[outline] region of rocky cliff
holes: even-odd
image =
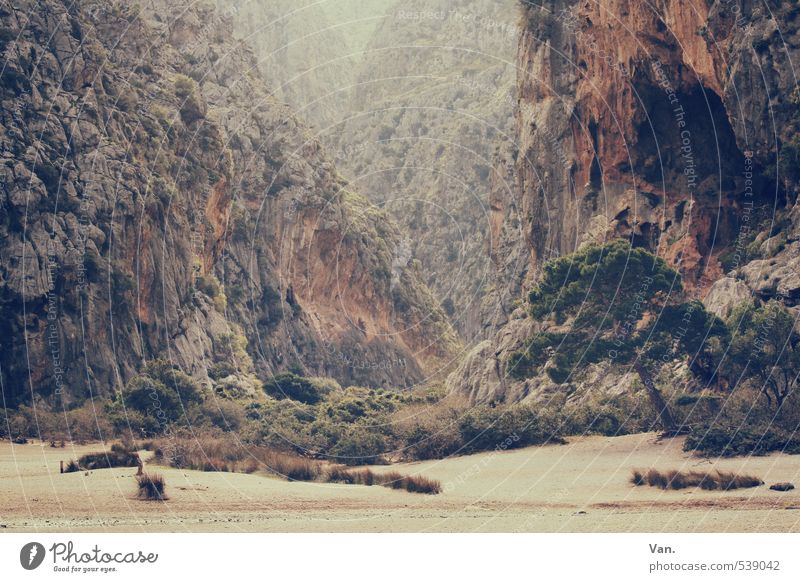
[[[370,206],[339,177],[319,144],[267,90],[252,53],[232,37],[230,14],[208,6],[159,0],[136,5],[85,0],[80,2],[24,1],[0,4],[2,195],[0,202],[0,374],[7,405],[36,397],[69,402],[114,391],[149,358],[164,357],[211,385],[250,390],[275,371],[290,368],[334,377],[345,383],[399,386],[413,383],[448,359],[456,339],[413,265],[401,264],[401,236],[386,214]]]
[[[517,191],[493,190],[493,248],[503,249],[494,259],[510,293],[531,287],[546,259],[573,251],[583,243],[623,237],[664,257],[680,272],[688,289],[724,317],[741,298],[779,296],[796,308],[800,295],[797,263],[800,247],[796,203],[800,109],[792,63],[798,57],[800,8],[795,2],[754,3],[741,0],[662,0],[654,3],[614,0],[594,2],[551,0],[525,6],[518,52],[516,131],[518,147],[498,165],[498,171],[515,178]],[[504,368],[508,357],[535,326],[520,309],[496,337],[478,346],[457,373],[448,380],[451,389],[478,399],[519,399],[539,397],[554,387],[544,379],[511,383]],[[504,258],[522,256],[528,264],[522,277],[503,267]]]
[[[259,69],[270,84],[270,88],[278,99],[290,105],[299,117],[311,125],[314,131],[326,131],[330,126],[341,122],[351,110],[351,96],[356,76],[362,61],[361,51],[385,12],[397,0],[373,0],[366,3],[360,0],[342,0],[335,2],[321,2],[309,0],[216,0],[219,10],[231,17],[236,37],[252,48],[256,56]]]
[[[277,95],[312,123],[322,143],[329,147],[341,172],[375,204],[385,209],[397,222],[405,242],[401,262],[417,262],[425,280],[465,341],[484,337],[493,327],[498,301],[489,255],[491,169],[497,149],[509,149],[512,145],[515,69],[514,59],[519,11],[513,0],[409,1],[384,0],[328,2],[263,2],[219,0],[234,16],[238,37],[256,48],[261,70],[281,88]]]
[[[490,188],[495,152],[512,144],[515,70],[514,55],[519,10],[511,0],[473,0],[447,1],[413,0],[399,4],[383,18],[366,50],[358,75],[352,115],[331,135],[339,164],[347,175],[395,218],[408,240],[409,256],[420,262],[426,281],[467,343],[484,337],[491,328],[486,316],[496,305],[489,257],[491,222]]]

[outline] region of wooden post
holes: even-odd
[[[64,472],[64,464],[62,459],[60,462],[60,473],[63,474]]]

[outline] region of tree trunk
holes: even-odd
[[[658,414],[664,429],[667,432],[674,433],[676,429],[676,423],[666,402],[660,392],[655,385],[652,376],[640,360],[636,360],[633,367],[638,374],[646,389],[652,405]]]

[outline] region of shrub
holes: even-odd
[[[391,472],[384,473],[381,477],[382,485],[395,489],[400,489],[404,488],[404,476],[396,471],[389,471]]]
[[[410,493],[437,494],[442,491],[441,482],[421,476],[405,476],[396,471],[392,471],[381,474],[377,474],[368,469],[358,470],[352,470],[337,466],[329,468],[326,476],[326,482],[363,485],[367,486],[378,485],[394,489],[404,489]]]
[[[354,478],[354,483],[367,486],[372,486],[376,481],[376,476],[371,470],[367,469],[362,470],[353,472]]]
[[[118,467],[137,467],[140,461],[137,453],[120,444],[114,444],[109,452],[92,453],[87,454],[79,458],[77,463],[79,467],[85,470],[94,470]]]
[[[336,483],[353,484],[355,481],[354,473],[340,466],[334,466],[327,470],[326,481],[332,483]]]
[[[421,476],[409,476],[404,479],[405,489],[410,492],[429,494],[436,494],[440,493],[442,489],[439,481],[434,480]]]
[[[523,405],[501,408],[492,408],[488,406],[478,406],[473,408],[462,417],[458,426],[463,444],[462,452],[474,452],[495,449],[499,447],[503,450],[545,443],[565,443],[563,439],[556,434],[556,426],[538,414],[530,407]]]
[[[21,404],[16,410],[4,409],[5,415],[0,417],[0,434],[5,434],[6,427],[11,438],[27,439],[32,437],[51,442],[68,441],[82,443],[93,440],[103,440],[113,434],[113,428],[106,415],[103,407],[94,405],[91,401],[79,407],[68,410],[63,410],[51,412],[38,406],[35,408]]]
[[[168,499],[165,495],[165,482],[162,476],[158,474],[144,474],[136,476],[138,491],[137,495],[140,499],[149,500],[158,500],[162,501]]]
[[[774,451],[779,451],[794,454],[800,453],[800,436],[777,427],[761,428],[757,426],[751,427],[740,425],[727,427],[711,425],[699,425],[693,429],[684,442],[684,450],[711,456],[721,456],[725,457],[741,455],[765,455]]]
[[[721,490],[725,491],[743,488],[751,488],[763,485],[763,481],[757,477],[746,475],[740,475],[732,473],[719,471],[705,473],[694,471],[684,472],[673,470],[662,472],[655,469],[651,469],[644,473],[638,470],[632,471],[630,482],[637,486],[647,485],[665,490],[669,489],[678,490],[693,487],[699,487],[705,490]]]
[[[444,424],[439,427],[428,425],[418,421],[403,431],[402,439],[406,446],[405,453],[410,458],[418,460],[445,458],[457,452],[463,445],[460,434],[454,424]]]
[[[236,367],[231,362],[225,361],[217,362],[209,366],[208,371],[208,376],[214,380],[221,380],[221,379],[236,373]]]
[[[379,464],[383,461],[381,457],[386,450],[385,440],[382,435],[370,432],[364,426],[355,425],[331,449],[330,454],[339,462],[352,466],[370,464]]]
[[[70,460],[64,469],[64,473],[68,473],[77,472],[81,470],[81,468],[78,463],[74,460]]]
[[[295,481],[314,481],[320,474],[319,462],[279,452],[271,448],[245,445],[230,435],[219,435],[194,438],[178,438],[171,439],[158,448],[157,460],[173,467],[211,472],[238,472],[253,473],[262,467],[273,474]]]
[[[137,429],[144,435],[156,434],[165,431],[167,426],[185,417],[186,410],[191,405],[202,401],[200,391],[195,381],[175,366],[161,360],[155,360],[145,366],[142,372],[130,380],[122,393],[117,406],[139,414],[124,419],[124,424],[138,424]]]
[[[320,473],[319,464],[309,460],[295,457],[283,456],[280,461],[273,459],[271,468],[275,471],[284,476],[290,481],[314,481]]]
[[[266,393],[274,398],[279,399],[287,398],[311,405],[316,404],[322,399],[319,390],[310,380],[292,373],[283,373],[276,376],[264,384],[263,388]]]
[[[263,313],[258,323],[268,329],[272,329],[283,320],[283,306],[281,294],[269,285],[265,285],[262,294],[261,302]],[[243,235],[246,236],[246,229]]]
[[[207,420],[213,426],[225,431],[238,432],[245,423],[245,415],[240,404],[217,398],[216,398],[203,403],[200,408],[203,419]]]

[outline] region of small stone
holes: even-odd
[[[795,489],[795,487],[792,483],[786,482],[780,482],[782,483],[777,483],[770,486],[770,490],[779,491],[783,492],[788,491]]]

